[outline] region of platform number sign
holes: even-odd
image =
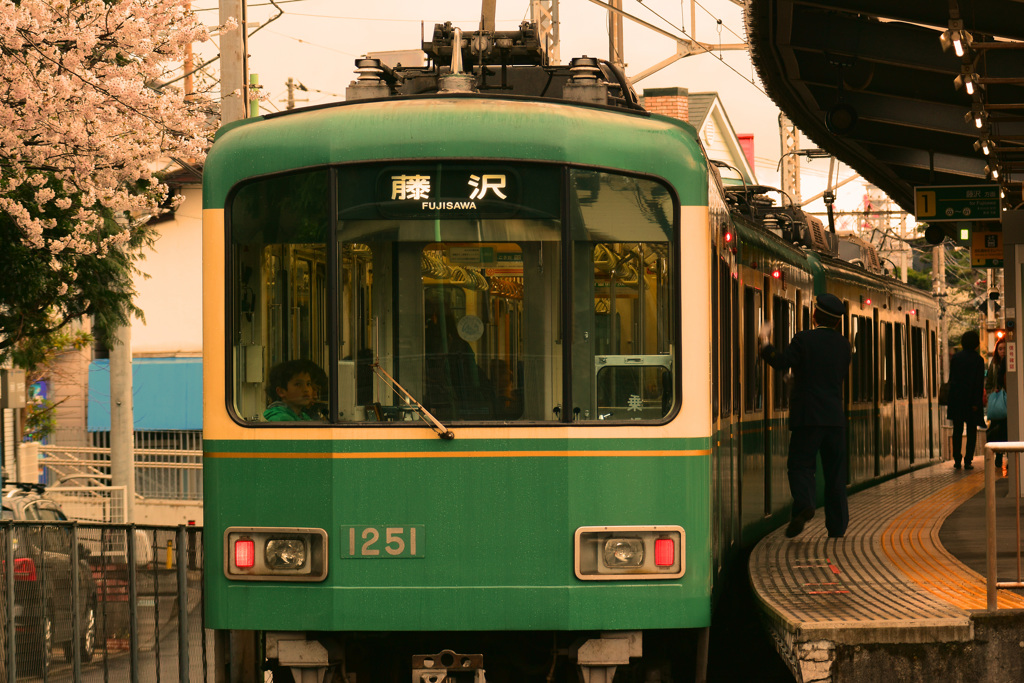
[[[998,185],[964,185],[960,186],[920,186],[915,188],[915,219],[931,223],[940,222],[998,220],[1000,216],[1000,189]]]

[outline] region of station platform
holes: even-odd
[[[1024,681],[1024,593],[1014,590],[999,590],[999,611],[986,611],[986,583],[983,573],[985,558],[984,479],[981,458],[977,458],[975,471],[954,470],[950,460],[914,471],[850,496],[850,525],[844,538],[827,538],[822,508],[795,539],[786,539],[782,527],[763,539],[753,550],[748,564],[752,590],[782,658],[800,683],[891,680],[908,681]],[[997,480],[997,507],[1000,520],[997,533],[1001,580],[1016,580],[1015,508],[1013,498],[1006,496],[1008,479]]]

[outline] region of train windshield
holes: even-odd
[[[664,420],[674,408],[676,309],[675,202],[666,185],[651,179],[563,166],[448,161],[350,165],[259,179],[238,187],[229,204],[228,221],[231,246],[232,393],[235,415],[247,422],[359,423],[413,421],[417,415],[375,371],[384,370],[438,419],[446,422],[535,423]]]

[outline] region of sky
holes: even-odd
[[[415,49],[421,45],[421,30],[429,36],[435,23],[450,22],[468,31],[478,28],[481,0],[277,0],[277,7],[264,0],[249,2],[249,73],[258,74],[266,99],[260,107],[265,111],[284,110],[289,76],[305,85],[309,92],[296,94],[309,100],[300,106],[343,100],[346,86],[355,79],[354,60],[368,52]],[[780,154],[779,111],[764,91],[746,51],[714,51],[687,57],[633,85],[640,95],[644,88],[685,87],[692,93],[717,91],[736,133],[754,133],[756,174],[760,184],[780,185],[778,166]],[[623,10],[676,36],[689,37],[714,46],[743,43],[745,38],[741,7],[730,0],[623,0]],[[589,0],[562,0],[560,4],[561,62],[566,63],[575,56],[608,57],[608,11]],[[624,23],[624,55],[629,78],[676,54],[675,41],[627,19]],[[826,159],[801,160],[802,197],[809,198],[825,189],[830,161]],[[512,30],[529,17],[529,0],[496,0],[496,29]],[[853,181],[837,191],[836,211],[861,210],[865,185]],[[193,7],[208,26],[218,24],[217,0],[194,0]],[[837,175],[840,181],[855,174],[842,164]],[[200,56],[208,57],[217,53],[215,44],[200,50]],[[800,148],[817,146],[802,134]],[[812,211],[825,210],[819,200],[806,208]],[[697,21],[691,21],[691,6]]]

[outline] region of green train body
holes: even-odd
[[[409,673],[446,669],[431,656],[443,651],[484,656],[455,660],[493,680],[567,680],[631,669],[651,680],[683,680],[699,667],[721,576],[749,545],[788,518],[786,401],[782,378],[766,376],[751,347],[761,320],[770,316],[783,336],[808,325],[812,294],[830,290],[849,304],[846,328],[856,344],[850,391],[851,486],[862,486],[931,460],[936,452],[935,309],[927,295],[767,232],[764,217],[738,205],[752,194],[724,186],[689,124],[638,109],[542,98],[467,93],[376,98],[252,119],[222,129],[206,162],[204,182],[204,358],[205,616],[208,629],[263,632],[261,659],[285,680],[291,667],[320,669],[341,681],[407,680]],[[280,423],[263,417],[268,401],[287,402],[273,384],[274,368],[297,358],[314,361],[306,376],[317,386],[301,420]],[[610,644],[621,661],[603,664],[591,651]],[[317,657],[298,656],[295,643],[313,644]],[[565,67],[548,69],[556,82],[571,83]]]

